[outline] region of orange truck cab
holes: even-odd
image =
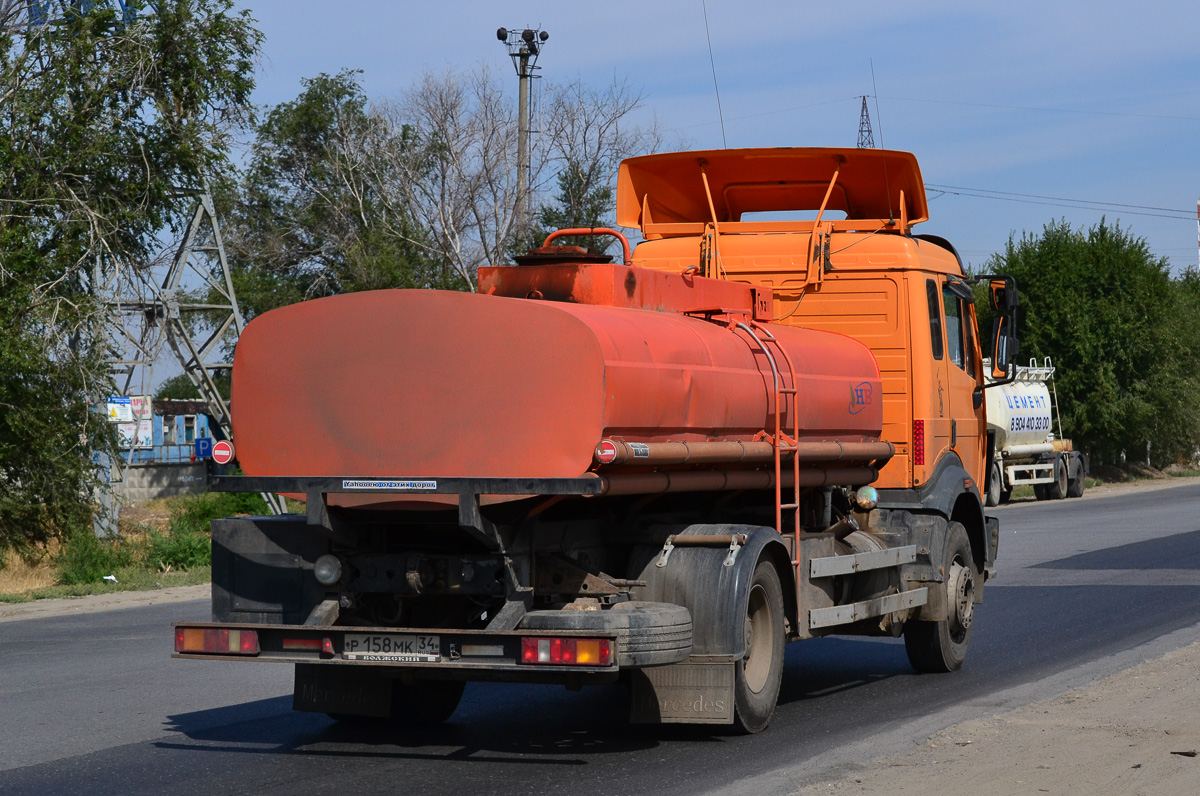
[[[468,680],[504,680],[578,686],[628,679],[632,722],[732,724],[749,733],[767,728],[781,688],[786,643],[832,634],[903,636],[910,662],[920,672],[950,672],[963,666],[984,584],[994,571],[1000,523],[984,514],[980,486],[991,463],[983,390],[1010,380],[1016,288],[1010,277],[969,277],[948,241],[911,232],[928,214],[921,173],[910,153],[857,149],[752,149],[658,154],[627,160],[618,173],[617,222],[642,234],[636,249],[614,229],[560,230],[512,266],[479,269],[478,293],[394,289],[336,296],[282,308],[253,319],[239,341],[233,367],[233,439],[244,475],[216,475],[212,489],[283,493],[305,502],[302,514],[214,521],[212,622],[175,624],[176,658],[273,662],[295,666],[295,707],[346,721],[381,719],[428,725],[452,716]],[[993,312],[988,383],[971,285],[984,281]],[[621,240],[621,260],[554,240],[600,235]]]
[[[990,464],[984,390],[984,363],[974,306],[974,293],[955,248],[942,237],[914,235],[911,228],[929,218],[924,185],[916,159],[911,153],[866,149],[770,149],[672,153],[629,159],[620,167],[617,224],[640,229],[645,239],[634,252],[634,265],[668,271],[684,270],[701,253],[700,274],[772,289],[774,322],[835,332],[861,341],[874,352],[882,378],[883,439],[895,444],[896,452],[874,482],[883,502],[922,500],[965,526],[982,569],[986,567],[982,552],[996,545],[987,536],[980,496]],[[1001,278],[996,288],[1015,299],[1015,286]]]

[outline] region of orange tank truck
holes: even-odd
[[[621,233],[606,229],[562,230],[508,267],[479,269],[478,294],[393,289],[318,299],[267,313],[247,325],[233,360],[233,435],[242,476],[214,476],[216,490],[278,492],[304,501],[304,514],[214,521],[212,622],[175,624],[175,657],[294,664],[296,708],[348,721],[381,719],[430,725],[450,718],[468,680],[524,681],[577,687],[628,678],[632,722],[733,724],[746,733],[765,729],[776,707],[786,643],[829,634],[903,636],[911,663],[920,672],[956,671],[966,658],[974,612],[997,556],[998,520],[984,515],[979,486],[991,463],[982,391],[1010,377],[1017,289],[1009,277],[968,278],[948,241],[911,232],[928,214],[920,168],[910,153],[857,149],[758,149],[668,153],[629,159],[619,169],[616,222],[641,233],[635,250]],[[987,351],[996,365],[987,384],[971,284],[985,279],[995,318]],[[566,236],[619,239],[620,259],[555,242]]]

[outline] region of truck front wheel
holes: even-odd
[[[778,574],[770,561],[765,559],[759,561],[754,571],[747,602],[745,625],[745,652],[743,658],[735,663],[735,717],[739,730],[748,733],[758,732],[766,727],[775,709],[781,684],[784,659],[784,610],[781,584]]]
[[[989,473],[986,492],[986,507],[995,507],[1001,502],[1002,484],[1002,475],[999,463],[994,463]]]
[[[931,588],[946,589],[947,618],[936,621],[909,620],[904,627],[905,648],[911,664],[918,671],[924,673],[947,672],[958,670],[965,660],[970,640],[977,574],[967,534],[961,523],[951,522],[948,527],[943,560],[944,584],[932,584]]]

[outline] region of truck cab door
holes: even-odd
[[[921,278],[916,287],[912,350],[913,376],[913,484],[917,486],[925,484],[941,458],[951,446],[952,421],[948,372],[952,367],[948,362],[946,348],[945,317],[942,309],[940,280],[920,273]]]
[[[950,446],[958,455],[982,492],[985,485],[984,473],[986,428],[986,419],[981,390],[981,358],[973,302],[973,294],[970,286],[960,280],[949,279],[943,282],[941,291],[946,342],[947,387],[949,402],[949,416],[951,421]]]

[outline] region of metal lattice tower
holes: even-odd
[[[165,271],[154,265],[136,266],[98,261],[93,271],[93,291],[107,311],[104,319],[115,384],[122,395],[150,393],[154,369],[167,347],[197,389],[211,416],[227,438],[232,438],[229,406],[215,385],[216,374],[233,366],[227,359],[245,325],[236,299],[216,212],[210,193],[203,191],[195,199],[195,208],[183,238]],[[263,495],[273,512],[282,513],[282,503],[276,495]]]
[[[867,96],[863,95],[862,98],[857,148],[875,148],[868,108]]]
[[[114,378],[120,394],[147,393],[153,382],[153,369],[168,346],[209,407],[209,413],[227,435],[230,431],[228,405],[215,386],[214,373],[232,366],[224,359],[224,348],[231,347],[245,326],[234,293],[211,195],[202,192],[181,243],[166,270],[150,265],[136,266],[98,263],[93,273],[93,290],[108,312],[105,320]]]

